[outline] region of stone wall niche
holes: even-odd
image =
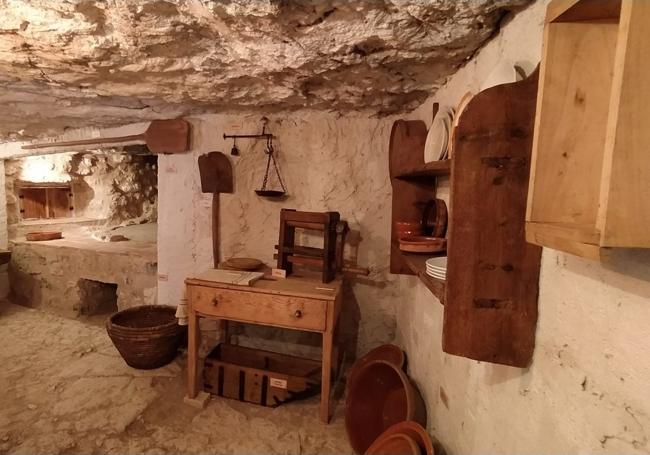
[[[35,230],[66,230],[71,228],[86,227],[90,232],[130,224],[155,223],[157,219],[157,159],[156,155],[109,152],[64,152],[55,154],[8,159],[5,163],[5,182],[7,198],[7,220],[10,239],[20,238],[27,232]]]

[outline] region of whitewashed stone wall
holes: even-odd
[[[410,374],[415,378],[426,398],[429,415],[429,428],[451,453],[650,453],[650,299],[650,254],[642,251],[624,252],[614,263],[603,265],[549,249],[544,249],[540,282],[539,315],[534,360],[528,369],[504,367],[448,355],[441,352],[442,307],[428,290],[413,278],[402,279],[412,289],[397,302],[398,339],[409,355]],[[540,58],[543,20],[546,2],[539,1],[518,16],[468,64],[454,75],[437,94],[409,117],[430,121],[431,103],[437,101],[444,105],[455,105],[468,89],[475,92],[494,66],[502,60],[538,62]],[[440,398],[441,389],[448,395],[448,406]]]
[[[221,241],[222,258],[237,256],[257,257],[272,266],[275,245],[278,241],[279,211],[283,207],[314,211],[334,210],[340,212],[360,238],[357,262],[372,269],[371,276],[356,280],[347,291],[343,322],[346,343],[362,352],[379,343],[391,341],[395,334],[395,303],[401,297],[393,282],[397,278],[388,274],[391,190],[388,175],[387,147],[392,119],[378,120],[303,112],[270,118],[269,130],[278,137],[274,143],[281,172],[290,197],[280,202],[259,198],[254,192],[261,184],[266,163],[263,141],[238,140],[241,156],[230,157],[232,140],[223,141],[223,132],[255,133],[261,131],[260,116],[205,115],[191,119],[193,130],[192,153],[185,155],[159,156],[159,303],[176,304],[182,296],[184,278],[212,266],[211,227],[212,194],[201,194],[197,157],[210,151],[221,151],[229,155],[235,170],[235,194],[221,194]],[[295,333],[289,341],[308,344],[294,348],[313,352],[318,348],[314,337],[298,337]],[[283,348],[277,344],[290,336],[284,331],[262,335],[269,347]]]
[[[0,203],[0,248],[6,250],[8,246],[7,209],[6,204]],[[9,293],[10,289],[8,279],[8,265],[0,265],[0,298],[5,298]],[[4,160],[0,160],[0,201],[6,201],[5,182],[5,171]]]

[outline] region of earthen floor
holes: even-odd
[[[184,356],[164,368],[150,371],[135,370],[125,364],[113,346],[103,326],[95,321],[70,319],[2,302],[0,306],[0,453],[47,454],[70,453],[148,453],[236,453],[245,454],[352,453],[345,434],[341,399],[337,400],[334,417],[328,426],[318,421],[318,397],[272,409],[219,398],[212,398],[203,411],[183,404],[185,381]]]

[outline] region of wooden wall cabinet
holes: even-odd
[[[546,19],[533,147],[533,157],[526,217],[526,238],[528,242],[598,260],[607,247],[650,248],[650,126],[650,0],[555,0],[549,4]]]
[[[429,255],[406,254],[400,251],[395,230],[392,231],[391,258],[391,273],[415,274],[444,305],[442,345],[444,352],[477,360],[522,367],[531,363],[534,348],[537,317],[537,303],[541,248],[526,242],[524,227],[531,158],[538,76],[537,72],[524,81],[492,87],[480,93],[471,100],[464,111],[454,136],[454,154],[452,160],[424,164],[423,157],[426,127],[421,121],[395,121],[390,144],[390,172],[393,191],[392,220],[417,219],[425,202],[436,195],[436,179],[442,175],[451,175],[450,217],[447,254],[448,258],[447,281],[436,280],[426,274],[425,262]]]

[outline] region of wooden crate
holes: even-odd
[[[321,363],[317,361],[223,343],[213,349],[206,359],[203,376],[205,390],[210,393],[228,398],[274,407],[288,401],[312,396],[320,392]]]
[[[607,247],[637,247],[650,248],[650,206],[647,202],[650,192],[650,128],[646,127],[650,114],[650,75],[647,57],[650,53],[650,2],[646,0],[555,0],[548,5],[546,20],[537,107],[532,165],[526,217],[526,237],[529,242],[600,260]]]

